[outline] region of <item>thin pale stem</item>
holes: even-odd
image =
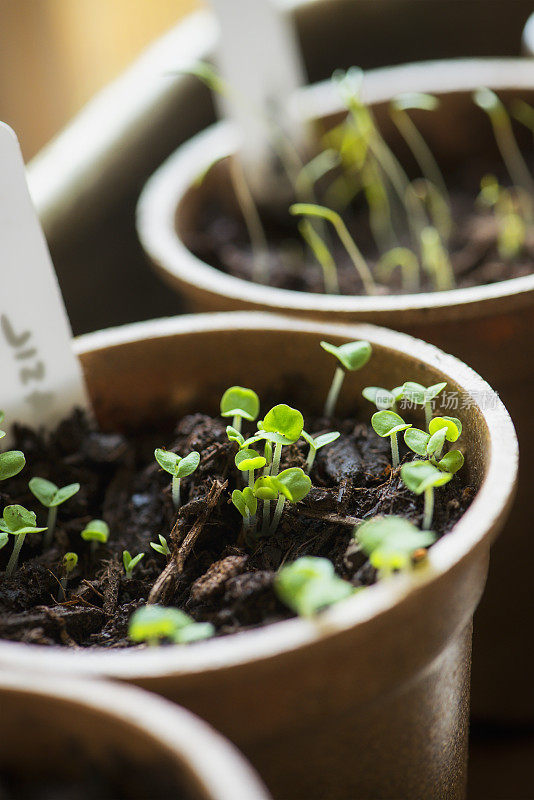
[[[428,431],[429,430],[429,426],[432,418],[432,401],[426,401],[424,405],[426,430]]]
[[[278,527],[281,517],[285,503],[286,499],[284,495],[280,495],[278,499],[277,503],[273,517],[273,521],[270,529],[270,533],[273,534],[275,533]]]
[[[310,473],[314,463],[317,451],[314,447],[310,445],[309,453],[308,454],[305,469],[306,473]]]
[[[282,444],[276,442],[273,458],[271,470],[271,476],[275,478],[277,474],[278,476],[279,469],[282,450]]]
[[[6,569],[5,577],[10,577],[17,568],[19,556],[26,534],[20,534],[15,537],[15,542],[13,550]]]
[[[377,286],[373,278],[366,261],[358,248],[344,223],[337,214],[333,222],[339,237],[349,256],[361,279],[366,293],[370,295],[376,294],[377,290]]]
[[[232,425],[239,433],[241,433],[242,417],[239,415],[235,415],[233,418]]]
[[[345,376],[345,370],[341,367],[337,367],[333,379],[326,401],[324,411],[324,417],[333,418],[338,398]]]
[[[268,251],[267,239],[258,210],[247,182],[240,162],[238,157],[231,157],[230,162],[230,173],[237,201],[245,223],[250,240],[253,256],[253,275],[255,282],[266,283],[268,271],[267,267]]]
[[[253,490],[254,486],[254,470],[249,470],[249,484],[248,482],[249,488]]]
[[[172,498],[175,509],[180,508],[181,504],[180,479],[179,477],[173,475],[172,484]]]
[[[263,502],[263,510],[262,527],[261,531],[262,535],[266,535],[268,531],[269,527],[270,517],[270,507],[271,503],[268,499]]]
[[[516,141],[508,114],[506,113],[497,117],[494,115],[490,117],[493,124],[494,132],[498,147],[508,172],[513,182],[517,186],[522,186],[531,197],[534,193],[534,183]]]
[[[43,549],[48,549],[52,545],[55,529],[57,517],[57,513],[58,509],[57,506],[48,508],[47,529],[45,536],[44,534],[43,543]]]
[[[424,177],[438,189],[448,204],[449,201],[449,194],[442,173],[434,156],[420,132],[406,111],[402,110],[397,110],[393,112],[393,118],[395,122],[419,166]]]
[[[399,450],[397,438],[397,434],[393,432],[390,436],[391,447],[392,457],[392,464],[394,470],[399,466],[400,461],[399,456]]]
[[[430,487],[424,490],[424,509],[423,530],[430,530],[431,528],[433,515],[434,503],[434,487]]]

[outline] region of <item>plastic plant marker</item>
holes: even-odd
[[[30,197],[26,181],[24,164],[16,135],[7,125],[0,123],[0,166],[2,177],[0,184],[0,257],[2,265],[2,288],[0,306],[0,362],[2,366],[2,407],[9,419],[32,426],[53,427],[76,406],[90,411],[89,403],[79,363],[72,350],[71,341],[72,335],[46,242]]]

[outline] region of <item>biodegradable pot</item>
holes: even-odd
[[[188,236],[198,228],[198,210],[209,197],[227,198],[230,194],[226,159],[211,172],[201,186],[192,186],[196,177],[217,158],[235,152],[235,133],[229,126],[218,124],[178,150],[149,181],[138,206],[138,230],[145,249],[165,280],[197,310],[264,309],[336,321],[359,321],[385,324],[431,342],[471,364],[497,389],[515,421],[523,453],[534,452],[534,428],[531,415],[531,400],[534,389],[534,335],[534,275],[494,284],[439,293],[378,297],[322,295],[263,286],[227,275],[195,258],[187,248]],[[497,545],[487,592],[476,619],[473,671],[473,713],[481,719],[534,722],[534,652],[528,638],[517,634],[523,623],[529,625],[533,599],[529,569],[534,560],[534,539],[531,535],[531,484],[528,473],[523,473],[507,536]],[[519,94],[530,102],[534,102],[534,69],[533,62],[507,59],[436,62],[367,72],[362,93],[372,107],[386,136],[396,147],[399,141],[387,114],[387,101],[401,91],[425,91],[440,96],[440,107],[435,112],[413,112],[415,121],[446,171],[481,154],[498,158],[490,123],[471,100],[471,91],[479,86],[492,86],[505,99]],[[305,91],[302,100],[307,115],[328,125],[340,117],[339,99],[330,84],[320,84]]]
[[[446,380],[450,391],[458,391],[467,457],[466,476],[480,491],[456,527],[430,550],[429,569],[380,583],[323,613],[317,622],[297,618],[182,648],[76,651],[0,641],[0,667],[111,677],[131,682],[164,695],[204,717],[242,749],[280,800],[303,798],[460,798],[464,796],[469,699],[469,675],[472,614],[484,588],[490,544],[503,524],[512,499],[516,475],[517,445],[510,417],[488,385],[467,366],[429,345],[402,334],[366,325],[338,325],[259,314],[236,313],[190,316],[129,326],[80,338],[77,348],[98,419],[105,428],[142,424],[157,414],[178,416],[201,409],[217,414],[221,393],[229,384],[251,385],[261,396],[275,388],[282,375],[292,376],[296,387],[305,386],[309,413],[321,409],[333,372],[332,358],[318,346],[323,338],[337,343],[366,337],[373,345],[373,357],[362,371],[348,374],[340,401],[340,413],[370,413],[360,391],[366,385],[395,385],[408,377],[428,384]]]
[[[7,772],[13,778],[49,781],[60,787],[63,781],[89,779],[93,786],[93,796],[98,796],[98,777],[113,781],[115,792],[120,785],[120,797],[141,800],[152,798],[184,800],[268,800],[268,794],[253,771],[236,749],[206,724],[183,709],[141,690],[101,681],[62,680],[0,672],[0,741],[0,777]]]

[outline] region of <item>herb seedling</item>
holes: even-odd
[[[399,386],[392,389],[391,391],[384,388],[371,386],[372,387],[365,387],[362,392],[362,396],[369,401],[374,404],[378,411],[388,410],[397,411],[397,403],[403,398],[403,387]]]
[[[109,526],[105,521],[98,519],[92,519],[81,532],[82,540],[91,542],[91,553],[94,554],[99,544],[108,542],[110,531]]]
[[[192,474],[197,468],[200,462],[200,453],[193,451],[185,457],[182,457],[173,452],[158,448],[154,453],[156,460],[161,467],[172,476],[172,498],[175,509],[179,508],[181,504],[180,485],[181,479]]]
[[[221,399],[220,406],[220,412],[223,417],[232,417],[232,427],[240,433],[243,418],[249,421],[255,421],[259,414],[260,405],[258,395],[253,390],[238,386],[233,386],[226,390]]]
[[[126,578],[129,579],[132,577],[133,570],[139,563],[141,561],[145,554],[141,553],[132,558],[130,551],[124,550],[122,556],[123,554],[123,563],[125,571]]]
[[[413,553],[419,549],[428,547],[436,540],[436,536],[433,532],[426,530],[422,531],[405,518],[392,515],[390,516],[378,516],[362,523],[356,528],[354,535],[362,549],[369,558],[371,565],[377,569],[382,577],[388,575],[397,570],[409,568],[411,564]]]
[[[327,294],[339,294],[339,286],[336,263],[330,251],[325,242],[309,220],[305,219],[300,222],[298,227],[301,235],[313,253],[323,272],[324,287]]]
[[[279,492],[279,496],[273,517],[270,533],[276,532],[283,510],[286,500],[291,503],[295,503],[300,501],[306,497],[311,488],[311,481],[309,477],[301,468],[295,467],[281,471],[274,480],[275,485]]]
[[[156,646],[163,640],[169,640],[175,643],[182,644],[201,640],[213,636],[215,629],[210,623],[197,623],[184,612],[176,608],[154,604],[144,606],[136,610],[130,618],[128,633],[131,640],[135,642],[146,642],[151,646]]]
[[[227,437],[229,441],[237,443],[239,448],[243,448],[245,441],[244,436],[236,429],[232,426],[227,426],[226,431]]]
[[[25,465],[25,455],[20,451],[7,451],[0,454],[0,481],[9,479],[21,472]]]
[[[355,592],[351,584],[338,577],[335,573],[333,565],[329,559],[318,557],[307,556],[299,558],[291,564],[282,567],[277,573],[274,585],[275,591],[281,601],[300,616],[310,617],[316,614],[322,609],[350,596]]]
[[[415,405],[420,405],[424,407],[425,415],[425,426],[428,430],[433,413],[432,404],[435,399],[447,385],[446,381],[427,387],[425,387],[418,383],[413,381],[407,381],[403,386],[403,396],[405,400]]]
[[[253,489],[255,480],[254,475],[255,470],[260,469],[266,466],[267,462],[264,456],[261,455],[254,450],[249,448],[243,448],[235,455],[235,464],[238,469],[243,472],[248,472],[248,483],[250,488]]]
[[[61,563],[62,575],[60,581],[61,597],[65,600],[68,581],[71,574],[76,568],[78,561],[78,555],[74,552],[67,552],[64,556]]]
[[[431,529],[434,505],[434,489],[447,483],[453,478],[452,474],[441,470],[427,461],[420,461],[416,460],[406,464],[401,467],[401,478],[408,489],[418,495],[424,494],[424,509],[423,528],[427,530]]]
[[[531,213],[531,199],[527,197],[522,189],[508,190],[501,187],[496,177],[492,175],[485,175],[481,181],[481,190],[477,199],[478,204],[493,209],[494,218],[497,226],[497,245],[499,254],[503,260],[510,261],[517,257],[523,249],[527,234],[527,221]]]
[[[244,534],[250,533],[254,533],[256,525],[257,499],[253,488],[245,487],[242,491],[235,489],[232,493],[232,502],[243,518],[244,524]]]
[[[158,532],[159,545],[155,542],[150,542],[150,547],[158,553],[163,556],[170,556],[171,552],[167,543],[167,539]]]
[[[440,235],[436,228],[432,226],[426,226],[421,232],[420,237],[422,266],[431,277],[437,291],[443,291],[452,289],[455,285],[454,273],[448,252],[443,246]]]
[[[334,356],[338,360],[339,364],[336,368],[333,379],[327,398],[324,410],[324,415],[331,419],[334,415],[335,409],[342,385],[345,377],[346,371],[355,371],[361,369],[369,360],[371,356],[372,350],[370,343],[366,341],[356,341],[337,346],[321,340],[321,347],[327,352]]]
[[[384,410],[376,412],[372,417],[371,422],[374,431],[382,438],[389,436],[391,445],[392,459],[392,465],[395,470],[400,464],[397,434],[411,427],[411,424],[405,423],[401,416],[392,411]]]
[[[47,532],[43,540],[43,547],[48,548],[52,543],[56,525],[58,506],[64,503],[76,494],[80,489],[80,484],[76,483],[70,484],[60,488],[52,482],[42,478],[34,477],[29,482],[29,488],[32,493],[44,507],[48,509]]]
[[[10,534],[16,537],[12,554],[9,560],[6,570],[6,577],[10,577],[17,568],[19,555],[27,533],[41,533],[45,531],[46,527],[36,527],[36,514],[19,505],[9,505],[4,508],[2,519],[0,521],[0,530],[5,534]]]
[[[408,248],[404,247],[394,247],[382,255],[376,266],[376,273],[378,277],[385,281],[389,281],[393,272],[398,266],[401,272],[402,290],[407,293],[412,293],[418,290],[420,282],[419,273],[420,273],[419,262],[416,254]]]
[[[329,432],[316,437],[315,438],[303,430],[302,435],[309,446],[309,450],[307,458],[305,472],[310,473],[314,463],[318,449],[331,444],[339,438],[340,434],[339,432]]]

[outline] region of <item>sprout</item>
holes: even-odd
[[[381,575],[387,575],[396,570],[405,569],[410,566],[414,552],[422,548],[426,548],[436,540],[436,535],[429,530],[422,531],[406,519],[402,517],[392,515],[390,516],[378,516],[362,523],[355,529],[355,537],[364,552],[369,558],[371,565],[380,571]]]
[[[309,450],[306,465],[306,472],[310,472],[313,466],[316,456],[317,451],[321,448],[332,443],[338,439],[341,433],[337,432],[331,432],[323,434],[314,438],[303,430],[302,435],[309,446]]]
[[[286,500],[292,503],[300,502],[309,492],[311,488],[311,481],[309,477],[301,468],[293,467],[280,472],[275,479],[275,483],[276,487],[280,493],[273,517],[272,525],[270,530],[271,534],[275,533],[279,523]]]
[[[180,483],[182,478],[191,475],[197,468],[200,462],[200,453],[193,451],[185,457],[182,457],[173,452],[158,448],[154,453],[157,462],[165,471],[172,475],[172,497],[175,510],[181,506]]]
[[[299,232],[312,251],[316,259],[322,268],[325,292],[328,294],[339,294],[340,290],[338,280],[336,263],[331,253],[326,244],[309,220],[305,219],[299,223]]]
[[[403,386],[394,387],[391,391],[380,387],[371,386],[363,389],[362,394],[363,397],[374,404],[378,411],[385,410],[391,410],[396,411],[396,404],[403,396]]]
[[[328,208],[310,203],[298,203],[292,205],[289,210],[292,215],[305,215],[313,217],[318,217],[331,223],[334,227],[340,239],[359,275],[366,293],[370,295],[377,293],[377,287],[367,264],[364,258],[356,245],[340,215],[336,212]]]
[[[223,417],[233,417],[232,427],[239,432],[241,432],[241,424],[243,418],[249,421],[255,421],[259,415],[260,404],[258,396],[253,390],[237,386],[233,386],[226,390],[220,402],[220,412]]]
[[[126,578],[129,579],[132,577],[133,570],[142,559],[145,554],[141,553],[134,557],[132,557],[129,551],[125,550],[123,552],[123,563],[125,571]]]
[[[404,440],[407,446],[415,453],[420,456],[425,457],[428,455],[427,450],[427,446],[430,439],[430,434],[416,428],[411,427],[404,432]]]
[[[131,640],[135,642],[146,642],[151,646],[155,646],[165,639],[181,644],[192,642],[211,637],[214,633],[214,627],[209,623],[197,623],[184,612],[176,608],[168,607],[153,604],[144,606],[136,610],[130,618],[128,633]]]
[[[338,577],[335,573],[333,565],[329,559],[317,557],[308,556],[299,558],[291,564],[282,567],[276,575],[274,586],[276,594],[282,602],[299,615],[307,617],[313,616],[320,610],[352,595],[354,590],[351,584]]]
[[[269,475],[264,475],[256,480],[253,488],[254,496],[263,501],[262,534],[264,535],[268,534],[270,514],[270,502],[278,498],[279,492],[279,487],[276,482],[276,479]]]
[[[0,454],[0,481],[9,479],[21,472],[25,465],[25,455],[20,451],[7,451]]]
[[[435,227],[431,226],[426,226],[421,232],[420,238],[421,250],[421,259],[423,267],[428,274],[432,277],[436,290],[441,291],[453,289],[455,285],[454,272],[450,260],[449,255],[442,244],[440,235]]]
[[[437,462],[436,466],[444,472],[454,474],[462,468],[464,464],[464,457],[461,451],[455,449],[448,452]]]
[[[532,200],[520,189],[515,190],[518,197],[514,197],[511,191],[502,188],[494,175],[485,175],[481,181],[481,190],[477,199],[479,204],[493,209],[498,231],[497,242],[499,254],[504,260],[511,260],[519,255],[525,243],[527,232],[527,226],[522,214],[528,219],[532,214]]]
[[[266,415],[261,424],[261,435],[268,434],[274,434],[272,440],[275,446],[271,469],[271,475],[276,476],[278,472],[279,468],[282,446],[288,444],[292,444],[298,440],[302,433],[304,422],[301,412],[285,404],[280,404],[273,407]]]
[[[436,459],[440,458],[445,441],[452,442],[456,442],[460,436],[462,431],[462,424],[459,419],[450,417],[438,417],[431,419],[429,426],[429,431],[430,437],[427,446],[427,454]]]
[[[432,403],[435,399],[447,385],[446,381],[428,387],[427,388],[416,382],[408,381],[403,386],[403,396],[407,401],[416,405],[420,405],[424,406],[425,414],[425,421],[426,427],[428,430],[432,416]]]
[[[262,456],[253,449],[243,448],[235,455],[235,464],[238,469],[243,472],[248,472],[249,478],[249,487],[252,489],[254,485],[254,472],[256,469],[260,469],[266,466],[267,462],[264,456]]]
[[[110,530],[108,525],[105,521],[98,519],[92,519],[81,532],[82,540],[91,542],[91,552],[94,554],[99,543],[105,543],[109,540]]]
[[[232,426],[227,426],[226,431],[227,436],[230,442],[234,442],[238,444],[239,448],[243,447],[245,440],[242,434],[237,429]]]
[[[36,527],[36,514],[19,505],[9,505],[4,508],[2,519],[0,521],[0,530],[5,534],[10,534],[16,537],[14,548],[6,569],[6,577],[10,577],[17,568],[19,556],[26,535],[30,533],[41,533],[45,531],[46,527]]]
[[[407,247],[394,247],[382,255],[376,266],[376,275],[385,281],[389,280],[395,268],[399,267],[401,271],[403,292],[412,293],[418,290],[419,286],[419,261],[415,253]]]
[[[427,530],[431,529],[434,504],[434,488],[441,486],[449,482],[452,478],[452,474],[442,471],[427,461],[416,461],[418,460],[403,465],[401,469],[401,478],[408,489],[418,495],[424,494],[424,511],[423,528]]]
[[[64,556],[61,563],[62,571],[62,576],[60,581],[61,595],[64,600],[66,597],[67,584],[71,573],[75,570],[78,563],[78,555],[74,552],[67,552]]]
[[[158,536],[159,540],[159,544],[150,541],[150,546],[157,552],[161,554],[166,556],[170,556],[171,552],[168,546],[166,538],[159,534]]]
[[[29,488],[32,493],[48,511],[47,528],[47,533],[43,540],[43,548],[49,548],[52,542],[56,524],[58,506],[64,503],[76,494],[80,489],[80,484],[76,483],[70,484],[60,488],[52,482],[42,478],[34,477],[29,482]]]
[[[375,432],[382,438],[389,436],[390,438],[392,457],[392,465],[394,469],[398,467],[400,462],[397,435],[398,433],[411,427],[411,424],[405,423],[401,416],[392,411],[383,410],[375,413],[372,417],[371,424]]]
[[[257,499],[253,488],[249,487],[245,487],[242,491],[235,489],[232,493],[232,502],[243,518],[244,522],[244,529],[245,533],[249,532],[253,533],[255,529],[256,523]]]
[[[366,341],[358,341],[346,343],[340,346],[336,346],[325,341],[321,341],[321,347],[336,358],[340,364],[336,369],[330,389],[327,398],[324,411],[325,416],[329,418],[333,417],[339,395],[345,376],[346,371],[355,371],[360,369],[369,361],[372,351],[370,343]]]

